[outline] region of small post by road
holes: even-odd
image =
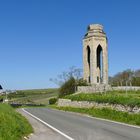
[[[126,97],[127,95],[127,80],[126,82]]]

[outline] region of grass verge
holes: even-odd
[[[87,114],[93,117],[103,118],[105,119],[121,122],[133,125],[137,125],[140,126],[140,114],[131,114],[124,112],[114,110],[107,108],[100,108],[102,109],[92,108],[89,109],[85,108],[81,108],[65,107],[59,107],[55,105],[53,105],[49,107],[54,108],[56,109],[65,111],[76,112],[84,114]]]
[[[97,93],[91,94],[87,94],[83,93],[75,95],[68,95],[62,98],[69,99],[71,99],[73,101],[94,101],[98,103],[102,103],[117,104],[126,105],[132,107],[136,106],[140,107],[140,90],[137,94],[135,93],[134,95],[134,92],[131,92],[126,95],[127,94],[123,93],[125,94],[117,92],[116,93],[114,92],[110,92],[106,94],[95,94]]]
[[[0,104],[0,140],[18,140],[22,139],[22,137],[27,135],[31,133],[32,131],[33,133],[33,130],[31,126],[25,118],[17,112],[12,107],[7,104]]]

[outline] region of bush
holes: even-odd
[[[88,85],[87,81],[82,78],[80,79],[78,79],[77,82],[77,86],[88,86]]]
[[[49,104],[54,104],[58,101],[57,100],[56,98],[52,98],[50,99],[49,100]]]
[[[0,102],[3,102],[3,98],[4,97],[0,96]]]
[[[70,94],[74,93],[75,91],[76,86],[76,82],[74,78],[72,77],[67,81],[60,87],[60,91],[59,96],[60,97]]]

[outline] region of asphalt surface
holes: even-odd
[[[25,140],[67,140],[66,138],[58,133],[57,133],[53,130],[48,127],[47,128],[44,124],[40,123],[40,122],[29,115],[21,109],[16,110],[23,115],[29,122],[31,124],[34,131],[34,132],[27,137],[26,138],[24,137]]]
[[[128,126],[122,124],[118,124],[111,122],[96,119],[85,116],[79,114],[61,111],[51,109],[43,108],[29,108],[25,110],[27,111],[39,118],[45,122],[49,124],[62,132],[75,140],[140,140],[140,128],[136,128]]]

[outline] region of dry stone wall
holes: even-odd
[[[85,93],[91,93],[102,92],[112,90],[111,87],[112,86],[101,84],[100,85],[86,86],[80,86],[77,88],[78,92]]]
[[[140,87],[136,86],[126,86],[128,87],[124,86],[119,86],[117,87],[112,87],[112,90],[125,90],[132,91],[130,90],[135,91],[140,90]]]
[[[126,86],[112,87],[110,85],[106,85],[102,84],[100,85],[86,86],[80,86],[77,88],[77,92],[86,93],[94,93],[108,91],[120,91],[120,90],[124,91],[122,90],[127,91],[125,90],[132,91],[130,90],[135,91],[140,90],[140,87],[135,87],[131,86],[133,87],[127,86],[126,88]]]
[[[114,109],[118,111],[120,111],[132,113],[140,113],[140,107],[135,106],[135,107],[126,106],[117,104],[101,103],[94,102],[92,101],[93,102],[83,101],[72,101],[69,99],[59,99],[58,102],[58,106],[61,107],[69,107],[84,108],[93,108],[91,107],[100,108],[105,108],[103,107]]]

